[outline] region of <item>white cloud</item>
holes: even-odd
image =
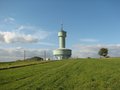
[[[33,26],[25,25],[27,26],[24,25],[19,26],[17,29],[16,27],[16,32],[21,33],[29,34],[30,32],[33,36],[37,36],[36,37],[40,39],[38,40],[41,40],[46,38],[52,33],[47,31],[46,31],[40,28]]]
[[[118,44],[111,44],[105,45],[101,44],[93,45],[81,45],[77,44],[79,45],[74,45],[72,49],[73,49],[73,57],[79,57],[83,58],[90,57],[99,57],[98,53],[99,49],[103,47],[108,48],[109,52],[109,56],[114,57],[120,57],[120,45]]]
[[[38,32],[38,28],[34,27],[36,26],[28,25],[18,25],[16,29],[18,31],[36,31],[37,30]],[[42,30],[42,29],[41,28],[41,30]]]
[[[0,24],[0,42],[9,43],[7,44],[12,43],[34,43],[41,42],[41,40],[43,40],[47,38],[51,33],[51,32],[46,31],[38,27],[30,25],[24,25],[16,24],[18,23],[14,21],[16,21],[14,18],[10,17],[6,17],[3,21],[2,19],[3,23]]]
[[[24,29],[25,27],[23,25],[19,26],[16,30],[18,30],[19,31]]]
[[[38,39],[33,36],[28,34],[28,35],[23,34],[14,32],[1,32],[0,30],[0,42],[9,43],[18,43],[16,42],[23,43],[31,43],[38,42]]]
[[[14,23],[15,19],[12,17],[6,17],[4,20],[5,23]]]
[[[90,38],[83,38],[85,39],[80,39],[81,42],[98,42],[98,40]]]

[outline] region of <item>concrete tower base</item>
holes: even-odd
[[[63,59],[67,59],[71,57],[71,53],[72,54],[70,49],[67,49],[63,48],[61,49],[57,49],[53,51],[54,56],[59,60]]]

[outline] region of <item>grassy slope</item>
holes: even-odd
[[[18,67],[22,67],[26,66],[33,65],[41,63],[46,63],[46,61],[42,61],[32,60],[28,60],[22,61],[21,59],[21,61],[7,62],[0,62],[0,70],[3,69],[7,69],[12,68],[16,67],[14,68]]]
[[[88,59],[81,60],[81,59],[79,60],[67,60],[57,61],[45,63],[23,67],[8,69],[4,70],[0,70],[0,90],[42,90],[119,90],[120,88],[120,59],[114,59],[100,60],[92,59],[86,60]]]

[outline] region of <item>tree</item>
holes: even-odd
[[[98,53],[100,56],[106,57],[108,54],[108,49],[106,48],[101,48]]]

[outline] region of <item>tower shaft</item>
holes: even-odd
[[[65,38],[61,37],[59,37],[59,48],[65,48]]]
[[[59,48],[65,48],[65,44],[66,32],[65,31],[61,31],[58,33],[59,41]]]

